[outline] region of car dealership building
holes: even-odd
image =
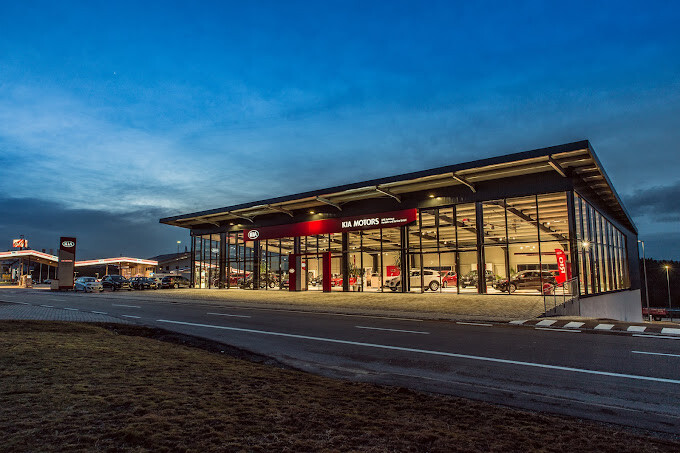
[[[161,223],[191,229],[192,284],[199,288],[227,288],[242,287],[267,290],[374,291],[500,294],[539,294],[561,288],[583,299],[616,294],[618,299],[640,302],[637,237],[637,230],[588,141],[583,141],[296,194],[160,219]],[[605,297],[597,303],[610,304],[613,299]]]

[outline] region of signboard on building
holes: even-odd
[[[58,258],[58,272],[59,289],[73,289],[76,245],[76,238],[72,237],[61,237]]]
[[[417,209],[408,209],[406,210],[396,211],[341,218],[324,219],[285,225],[281,225],[244,230],[243,239],[247,241],[316,235],[383,228],[400,227],[415,221],[417,217]]]
[[[21,239],[14,239],[13,242],[13,248],[28,248],[28,240],[23,238]]]

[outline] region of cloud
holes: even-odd
[[[680,222],[680,180],[668,185],[659,185],[637,190],[630,195],[624,197],[624,202],[634,217],[652,216],[654,221],[659,222]]]
[[[143,258],[176,251],[176,241],[182,241],[182,246],[190,246],[188,230],[157,223],[159,218],[169,215],[169,211],[159,208],[136,210],[118,214],[103,210],[71,208],[59,203],[31,198],[0,198],[0,210],[3,214],[0,220],[0,238],[7,241],[5,247],[0,243],[0,249],[9,249],[11,245],[10,241],[22,234],[29,239],[30,248],[41,250],[58,249],[59,236],[75,236],[78,240],[78,259],[92,259],[118,256],[122,255]]]

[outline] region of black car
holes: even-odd
[[[162,288],[180,288],[184,287],[186,288],[190,287],[190,280],[182,276],[167,276],[162,278],[161,285]]]
[[[555,273],[550,271],[529,270],[517,273],[508,280],[506,279],[498,281],[495,286],[498,290],[512,293],[518,289],[531,289],[545,292],[544,285],[555,285],[556,283]]]
[[[268,287],[274,289],[277,285],[277,280],[275,275],[260,275],[259,288],[264,288]],[[243,289],[252,289],[254,285],[253,280],[254,275],[252,272],[249,276],[244,279],[238,279],[238,286]]]
[[[120,275],[107,275],[102,278],[101,282],[104,289],[110,289],[113,291],[120,290],[124,289],[131,290],[130,281],[124,277]]]
[[[460,284],[462,288],[466,288],[467,286],[471,286],[476,287],[478,283],[478,274],[477,270],[473,270],[467,274],[460,279]],[[490,270],[485,270],[485,276],[486,282],[494,282],[495,278],[495,274]]]
[[[130,279],[130,285],[132,288],[137,290],[152,289],[152,288],[151,281],[146,277],[134,277]],[[153,289],[156,289],[155,281],[154,283]]]

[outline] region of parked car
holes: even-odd
[[[74,282],[74,292],[80,291],[89,292],[97,291],[99,292],[103,291],[103,286],[101,282],[97,281],[95,277],[77,277]]]
[[[466,288],[467,286],[471,286],[476,287],[478,284],[478,274],[477,270],[473,270],[467,274],[460,279],[460,284],[462,288]],[[485,270],[485,279],[487,283],[493,283],[495,280],[495,274],[490,270]]]
[[[555,273],[551,271],[528,270],[517,273],[508,280],[508,279],[499,280],[495,285],[496,289],[512,293],[519,289],[533,289],[544,292],[546,291],[546,283],[548,288],[552,288],[552,285],[556,284]]]
[[[268,287],[272,289],[276,287],[277,281],[275,276],[260,275],[259,287],[264,288]],[[238,285],[240,288],[251,289],[253,288],[253,281],[254,275],[252,272],[248,277],[239,280]]]
[[[161,287],[162,281],[162,277],[148,277],[149,279],[153,281],[155,285],[153,289],[157,289]]]
[[[422,283],[425,290],[437,291],[440,287],[440,276],[439,272],[433,270],[425,269],[423,271],[423,279]],[[394,291],[401,289],[401,275],[393,277],[391,277],[385,280],[385,286]],[[420,270],[412,270],[410,273],[410,286],[413,288],[417,288],[421,286],[421,279]]]
[[[134,277],[130,279],[130,286],[134,289],[138,290],[151,289],[152,287],[151,285],[152,281],[146,277],[145,277],[137,276],[139,277]]]
[[[331,286],[334,287],[338,286],[339,287],[343,286],[343,284],[344,280],[342,276],[338,276],[331,279]],[[349,282],[350,286],[351,286],[355,285],[357,281],[356,277],[352,276],[350,276]]]
[[[441,276],[442,283],[441,283],[443,288],[451,287],[455,287],[457,284],[457,274],[453,271],[444,271]]]
[[[129,280],[124,277],[120,275],[106,275],[102,278],[101,283],[104,289],[110,289],[113,291],[125,289],[130,290],[132,289]]]
[[[182,276],[167,276],[162,278],[161,287],[164,288],[179,288],[183,287],[187,288],[190,287],[190,280]]]

